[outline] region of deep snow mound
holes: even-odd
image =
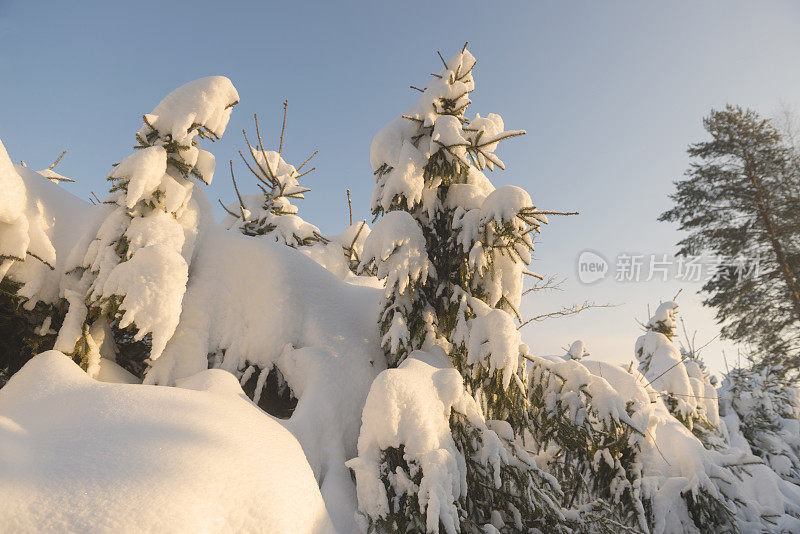
[[[4,531],[26,532],[55,530],[76,532],[149,531],[168,532],[207,531],[320,533],[333,531],[322,497],[301,446],[288,430],[254,406],[245,396],[233,375],[219,370],[206,370],[172,388],[122,384],[106,384],[93,380],[61,352],[51,351],[36,356],[0,390],[0,513]]]

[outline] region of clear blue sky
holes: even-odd
[[[64,149],[70,150],[58,170],[79,180],[67,188],[85,199],[91,189],[102,194],[110,165],[129,153],[142,118],[174,87],[198,77],[220,73],[232,79],[241,96],[225,138],[211,147],[219,163],[226,163],[242,145],[241,128],[251,128],[253,112],[262,116],[263,131],[277,143],[282,100],[289,99],[285,155],[297,163],[318,148],[317,171],[304,179],[313,190],[301,204],[301,214],[327,232],[339,232],[346,223],[345,187],[352,189],[355,217],[368,217],[372,178],[368,155],[372,135],[416,98],[408,84],[422,85],[440,66],[435,50],[449,56],[467,40],[478,61],[471,113],[500,112],[509,128],[527,128],[528,136],[507,142],[498,150],[509,170],[492,174],[495,183],[523,185],[540,208],[580,210],[580,217],[553,220],[538,242],[535,270],[567,277],[563,292],[531,298],[522,309],[527,316],[587,298],[620,306],[526,327],[525,338],[536,353],[551,353],[580,337],[596,357],[628,362],[648,304],[671,298],[682,285],[676,282],[618,283],[609,279],[587,288],[575,278],[576,256],[587,247],[613,260],[620,252],[671,254],[680,234],[655,218],[671,204],[667,195],[687,166],[686,145],[703,137],[701,119],[711,108],[734,102],[773,115],[782,103],[797,106],[800,100],[800,4],[788,2],[378,2],[31,2],[0,0],[0,136],[12,157],[42,169]],[[709,339],[716,333],[711,312],[700,307],[695,285],[686,285],[678,301],[690,330],[699,329],[698,339]],[[226,174],[219,171],[207,194],[230,202],[234,195]],[[713,369],[722,369],[721,349],[731,354],[732,346],[714,342],[705,353]]]

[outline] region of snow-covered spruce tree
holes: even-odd
[[[197,229],[199,209],[192,197],[194,178],[210,184],[216,163],[212,154],[196,147],[196,138],[216,140],[223,135],[233,107],[240,100],[236,91],[228,78],[215,76],[189,82],[171,93],[149,114],[143,116],[144,124],[136,136],[138,142],[135,152],[115,165],[107,179],[111,182],[110,193],[104,202],[109,208],[105,219],[87,248],[73,251],[66,268],[70,275],[64,285],[64,295],[70,306],[55,344],[56,349],[73,356],[92,375],[98,371],[104,341],[111,339],[111,328],[117,329],[135,341],[149,340],[146,357],[157,359],[177,326]]]
[[[680,350],[675,343],[677,328],[677,304],[671,300],[659,305],[654,314],[645,325],[646,332],[636,340],[635,352],[639,365],[639,370],[662,397],[670,412],[690,430],[708,447],[721,449],[727,447],[726,433],[720,424],[716,389],[711,382],[709,376],[692,356],[690,352]]]
[[[236,183],[231,162],[231,174],[238,201],[235,205],[224,207],[228,215],[222,224],[229,229],[236,229],[245,235],[262,237],[296,248],[326,241],[317,227],[305,221],[297,215],[298,209],[291,201],[295,199],[303,199],[309,188],[301,187],[298,179],[316,169],[312,168],[301,174],[300,170],[315,156],[316,152],[297,168],[285,162],[282,156],[287,103],[284,101],[284,118],[278,151],[265,150],[258,124],[258,117],[254,116],[257,136],[257,147],[251,144],[244,129],[243,133],[252,162],[251,164],[240,151],[241,158],[256,179],[256,185],[262,190],[260,194],[242,196]]]
[[[318,228],[298,216],[298,208],[291,201],[302,199],[310,189],[300,185],[299,179],[315,170],[314,166],[301,174],[302,169],[317,155],[316,151],[297,168],[287,163],[283,158],[287,103],[284,102],[283,124],[277,152],[265,149],[259,126],[258,115],[254,116],[256,137],[254,146],[243,129],[243,135],[250,157],[249,161],[240,150],[239,155],[256,180],[260,193],[244,195],[240,192],[231,162],[231,177],[237,197],[237,202],[223,207],[227,213],[221,224],[228,230],[237,231],[247,236],[265,239],[300,250],[341,277],[351,274],[358,264],[353,265],[353,257],[357,257],[368,231],[364,224],[358,229],[351,228],[341,236],[324,237]],[[290,416],[297,403],[297,399],[276,362],[262,363],[247,360],[242,368],[229,369],[240,381],[244,390],[257,405],[272,415],[283,418]],[[225,351],[221,350],[210,357],[211,367],[225,367]],[[341,243],[341,237],[346,238],[348,244]]]
[[[496,114],[468,119],[465,114],[474,85],[472,73],[476,61],[465,48],[449,60],[423,91],[417,103],[378,133],[372,143],[371,162],[376,178],[372,206],[378,222],[365,242],[361,266],[387,282],[379,321],[382,343],[389,367],[387,383],[376,379],[365,408],[358,458],[348,464],[355,470],[365,529],[371,532],[410,531],[483,532],[487,531],[516,532],[537,528],[553,532],[570,528],[558,502],[562,495],[555,480],[541,471],[515,438],[529,423],[523,356],[527,351],[514,322],[522,291],[522,279],[533,249],[532,235],[546,221],[545,213],[535,209],[526,191],[510,185],[495,189],[482,171],[505,166],[494,153],[499,141],[525,132],[504,130],[503,120]],[[402,424],[415,410],[412,403],[399,403],[392,408],[399,419],[382,421],[369,415],[401,394],[393,390],[422,365],[412,360],[434,358],[443,372],[455,368],[445,382],[449,384],[424,412],[439,412],[447,433],[436,438],[441,447],[421,453],[418,438]],[[450,459],[452,471],[444,475],[429,461],[441,453]],[[391,432],[376,432],[374,425],[388,426]]]
[[[770,366],[752,365],[730,370],[724,378],[720,390],[720,411],[734,440],[734,436],[743,436],[752,452],[760,458],[785,480],[800,485],[800,390],[785,377],[785,373],[778,371],[774,373]]]
[[[265,150],[256,117],[256,146],[250,143],[244,130],[243,134],[252,161],[247,160],[240,150],[239,155],[256,180],[256,184],[261,190],[260,194],[241,195],[231,168],[232,179],[238,202],[223,207],[228,214],[221,224],[229,230],[237,230],[245,235],[265,238],[299,249],[341,278],[348,279],[357,273],[364,241],[370,230],[365,221],[353,224],[343,233],[335,236],[323,236],[317,227],[301,218],[292,200],[303,199],[309,188],[300,186],[298,179],[314,171],[316,167],[300,172],[316,155],[316,151],[297,168],[285,162],[282,156],[283,150],[287,103],[284,101],[284,117],[278,152]]]

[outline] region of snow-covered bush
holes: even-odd
[[[613,531],[621,525],[646,530],[649,520],[641,493],[642,468],[641,451],[646,440],[650,413],[649,400],[644,401],[641,396],[626,397],[618,393],[612,384],[601,376],[597,376],[570,355],[576,351],[570,351],[564,359],[532,357],[529,371],[530,425],[525,435],[525,444],[561,483],[564,504],[568,506],[603,504],[595,515],[587,514],[587,521],[594,519],[592,531]]]
[[[590,525],[589,530],[615,532],[621,529],[649,532],[762,531],[790,532],[799,527],[796,487],[784,481],[744,447],[710,449],[668,410],[668,406],[641,374],[633,368],[589,359],[573,360],[566,357],[533,358],[530,375],[533,423],[525,440],[526,448],[534,452],[538,462],[559,480],[566,498],[575,503],[599,503],[606,514]],[[539,409],[535,406],[553,406],[555,410]],[[585,524],[592,520],[592,515],[584,514]]]
[[[737,368],[727,373],[720,388],[720,411],[732,436],[737,438],[736,446],[750,450],[765,461],[774,471],[787,481],[800,485],[800,390],[784,377],[784,373],[776,373],[770,366],[765,367]]]
[[[415,352],[395,369],[384,371],[373,383],[364,411],[362,432],[359,438],[359,456],[347,463],[357,475],[359,508],[369,513],[361,518],[362,529],[371,532],[459,532],[480,529],[477,509],[465,517],[462,503],[491,497],[497,508],[486,517],[487,527],[520,532],[529,523],[549,524],[554,532],[565,520],[549,497],[560,492],[556,481],[537,467],[533,458],[514,441],[514,433],[505,421],[486,421],[473,397],[465,390],[462,375],[452,367],[441,347],[435,347],[430,353]],[[471,471],[477,467],[485,470],[489,487],[476,486],[479,482]]]
[[[582,340],[575,340],[569,347],[567,351],[567,356],[571,359],[577,360],[581,360],[584,356],[588,356],[590,355],[587,348],[585,344]]]
[[[672,414],[709,447],[724,449],[727,444],[726,431],[720,423],[717,392],[697,355],[684,348],[680,349],[674,344],[677,328],[677,304],[671,300],[659,305],[654,314],[645,325],[646,332],[636,342],[636,356],[639,363],[639,370],[663,399]]]
[[[221,224],[230,230],[238,231],[247,236],[261,237],[299,249],[327,269],[342,279],[355,284],[377,286],[377,281],[367,275],[357,276],[363,244],[371,228],[363,221],[352,225],[340,235],[323,236],[318,228],[301,218],[292,200],[303,199],[309,188],[301,187],[298,179],[313,171],[314,167],[302,173],[301,169],[315,157],[316,151],[297,168],[286,163],[282,156],[284,132],[281,132],[281,143],[277,152],[265,150],[258,126],[258,119],[256,115],[257,144],[253,146],[243,131],[252,163],[239,151],[240,156],[249,170],[256,177],[256,185],[263,191],[258,194],[242,195],[238,188],[231,163],[231,174],[238,201],[223,207],[227,213]],[[284,127],[286,112],[286,103],[284,103]]]
[[[365,220],[353,224],[340,234],[325,236],[325,241],[321,241],[309,247],[304,247],[300,250],[341,279],[359,285],[367,285],[377,287],[382,287],[381,283],[375,278],[364,272],[359,273],[359,267],[367,236],[371,233],[371,229]]]

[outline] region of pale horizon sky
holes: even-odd
[[[318,149],[317,170],[302,180],[312,191],[299,203],[300,215],[329,233],[339,233],[347,224],[346,187],[352,190],[354,218],[371,220],[369,202],[373,180],[368,158],[371,136],[417,98],[408,85],[424,86],[428,74],[441,68],[436,50],[449,57],[467,41],[478,62],[475,70],[476,88],[468,114],[501,113],[508,129],[526,129],[529,135],[505,142],[497,151],[509,168],[489,175],[496,185],[515,184],[528,189],[537,207],[581,212],[580,217],[554,218],[538,240],[533,271],[565,278],[563,291],[527,298],[521,312],[527,317],[586,300],[619,305],[528,326],[523,335],[535,354],[557,353],[576,338],[585,341],[593,358],[629,362],[647,312],[682,289],[678,302],[687,326],[703,343],[717,334],[712,310],[701,307],[696,284],[675,281],[615,282],[612,264],[619,254],[673,254],[681,234],[671,225],[655,220],[671,204],[668,195],[689,164],[685,147],[704,138],[701,119],[714,107],[737,103],[770,117],[783,105],[800,107],[800,4],[784,1],[751,3],[738,1],[649,3],[635,2],[409,2],[402,5],[367,2],[322,3],[220,2],[31,2],[0,0],[0,137],[12,158],[38,168],[47,167],[64,148],[70,151],[56,170],[79,181],[64,187],[85,199],[91,190],[103,195],[110,165],[129,153],[142,119],[169,91],[194,78],[217,74],[229,76],[242,96],[223,140],[206,147],[217,155],[218,171],[213,184],[205,189],[210,199],[230,202],[235,195],[224,165],[242,148],[241,128],[252,129],[252,113],[259,113],[263,134],[277,144],[283,99],[290,100],[284,155],[297,164]],[[609,278],[587,287],[576,277],[576,258],[589,248],[612,262]],[[712,371],[723,371],[722,350],[735,362],[736,347],[716,340],[703,353]]]

